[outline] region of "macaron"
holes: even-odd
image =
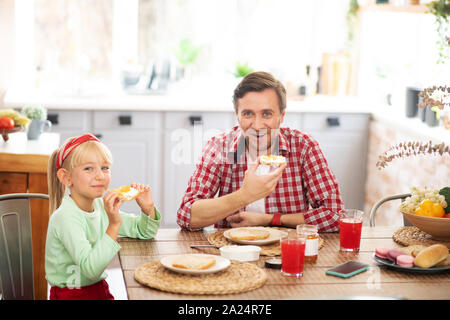
[[[396,262],[396,258],[401,255],[405,255],[405,253],[401,251],[394,249],[392,249],[387,252],[387,259],[395,263]]]
[[[382,247],[383,248],[376,248],[375,253],[376,256],[380,258],[385,259],[387,258],[387,254],[390,249]]]
[[[404,267],[413,267],[414,263],[414,257],[407,255],[403,255],[405,254],[397,256],[396,261],[397,265]]]

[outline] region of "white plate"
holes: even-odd
[[[182,255],[172,255],[164,257],[160,260],[161,264],[168,269],[180,273],[194,275],[199,275],[215,273],[223,270],[229,267],[230,263],[230,260],[223,257],[217,255],[203,254],[184,254]],[[209,268],[202,270],[198,270],[179,268],[172,265],[175,260],[179,257],[184,255],[204,256],[208,256],[212,257],[216,259],[216,263]]]
[[[274,229],[270,228],[258,227],[243,227],[243,229],[258,229],[265,230],[269,231],[270,234],[268,238],[259,240],[234,240],[230,237],[229,233],[232,229],[228,230],[223,233],[224,237],[231,241],[242,244],[257,245],[266,245],[278,242],[280,241],[281,231]],[[239,229],[241,228],[235,228],[236,229],[234,230]]]

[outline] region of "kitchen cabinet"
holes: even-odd
[[[162,186],[161,165],[163,155],[161,151],[162,123],[162,114],[158,112],[129,112],[105,111],[93,111],[93,126],[92,131],[110,150],[113,157],[112,174],[110,187],[115,188],[132,183],[137,183],[148,184],[151,188],[153,199],[158,209],[162,211],[161,205],[162,201]],[[139,214],[141,208],[133,201],[124,203],[121,207],[122,211]]]
[[[302,126],[302,113],[289,113],[287,112],[282,123],[281,123],[280,127],[287,127],[293,129],[301,130]]]
[[[302,127],[304,132],[308,133],[317,140],[331,169],[336,176],[344,203],[347,208],[354,208],[363,209],[365,196],[364,192],[365,186],[365,169],[367,157],[368,133],[369,115],[365,114],[342,114],[320,113],[318,114],[304,114]]]
[[[199,158],[204,145],[211,137],[217,134],[233,127],[236,122],[234,113],[230,112],[166,112],[164,120],[165,124],[163,150],[164,157],[163,164],[163,205],[165,216],[165,226],[176,226],[176,214],[188,184],[189,179],[195,169],[195,165]]]
[[[60,134],[61,143],[63,143],[67,138],[79,135],[89,131],[92,126],[91,123],[91,114],[89,111],[79,110],[57,110],[49,110],[47,117],[52,123],[52,131]]]

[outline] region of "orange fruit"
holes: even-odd
[[[419,206],[423,209],[427,210],[431,210],[433,205],[434,205],[434,202],[430,200],[423,200]]]
[[[432,215],[432,214],[431,210],[427,210],[420,207],[419,207],[415,210],[414,214],[422,216],[427,216],[431,217]]]
[[[444,216],[445,215],[445,211],[443,207],[439,204],[438,203],[434,203],[431,210],[433,218],[434,217],[438,217],[440,218]]]
[[[432,217],[442,217],[445,215],[445,211],[443,207],[441,205],[430,200],[425,200],[420,203],[419,207],[415,210],[414,214],[423,216]]]

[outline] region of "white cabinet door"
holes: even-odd
[[[304,120],[305,133],[309,134],[318,141],[320,147],[331,169],[336,176],[344,203],[347,208],[355,208],[364,209],[365,191],[366,162],[367,156],[368,128],[368,123],[369,119],[368,115],[356,115],[304,114]]]
[[[302,131],[302,127],[301,129],[302,123],[302,114],[300,113],[294,112],[290,112],[287,110],[283,121],[280,126],[282,128],[286,127],[292,129],[296,129]]]
[[[166,216],[165,225],[171,227],[177,226],[176,221],[176,214],[181,203],[182,198],[187,188],[188,182],[195,169],[195,165],[200,155],[205,142],[215,135],[233,127],[235,123],[235,116],[233,112],[167,112],[165,116],[164,145],[163,177],[164,189],[164,215]]]
[[[110,188],[114,188],[136,182],[137,183],[148,184],[151,188],[155,205],[163,214],[162,203],[162,187],[161,166],[162,154],[161,137],[162,117],[160,113],[154,112],[132,112],[125,115],[123,113],[106,111],[95,111],[93,122],[95,126],[93,131],[110,150],[114,158]],[[140,209],[134,200],[125,204],[120,208],[124,211],[139,214]],[[124,121],[128,124],[120,124],[120,121]],[[128,119],[120,119],[118,118],[124,116]]]
[[[52,122],[52,127],[51,131],[56,132],[60,134],[60,145],[68,138],[81,135],[87,133],[91,132],[91,112],[82,110],[48,110],[47,118]]]
[[[367,151],[367,139],[359,133],[354,134],[350,133],[342,133],[328,134],[320,132],[310,132],[311,136],[317,140],[331,169],[336,176],[344,203],[347,208],[353,208],[364,209],[365,170]]]

